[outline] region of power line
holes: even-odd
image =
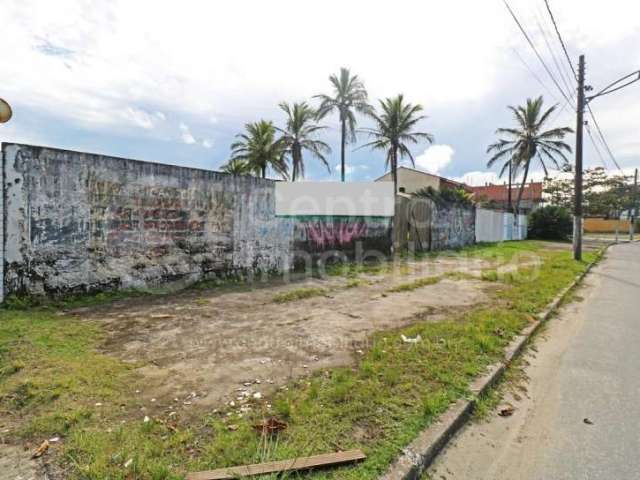
[[[552,47],[552,43],[549,38],[546,27],[543,26],[544,18],[540,13],[539,7],[536,11],[536,21],[538,28],[542,34],[545,43],[555,65],[564,86],[568,92],[570,99],[575,102],[575,96],[574,89],[571,85],[571,77],[567,78],[566,68],[563,69],[558,55],[556,55],[556,50]]]
[[[604,167],[604,168],[608,170],[608,166],[605,160],[605,158],[602,154],[594,138],[589,124],[587,122],[585,125],[590,139],[593,145],[595,150],[601,161]]]
[[[553,74],[546,64],[533,43],[515,14],[507,2],[507,0],[503,0],[503,2],[522,33],[529,44],[534,51],[537,57],[542,64],[546,71],[566,101],[571,104],[570,100],[564,92]]]
[[[556,103],[558,103],[558,99],[542,80],[539,77],[524,59],[520,54],[516,48],[512,48],[513,51],[536,81],[545,89]],[[566,106],[566,102],[562,105]]]
[[[544,0],[548,12],[551,18],[555,30],[560,43],[564,52],[566,58],[573,73],[575,79],[577,80],[577,74],[567,50],[566,46],[563,40],[559,30],[558,26],[552,11],[548,0]]]
[[[591,108],[587,102],[587,108],[598,133],[601,141],[605,148],[605,149],[615,165],[621,173],[625,174],[624,173],[621,168],[611,150],[601,129]]]

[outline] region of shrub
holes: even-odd
[[[566,240],[572,235],[572,218],[569,212],[565,208],[557,206],[552,205],[538,208],[529,215],[528,224],[528,232],[529,238],[548,240]]]
[[[473,195],[462,188],[444,188],[441,190],[437,190],[430,186],[417,190],[413,195],[416,197],[429,198],[437,204],[440,205],[453,205],[463,207],[471,207],[473,204]]]

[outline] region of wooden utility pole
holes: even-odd
[[[583,188],[582,190],[583,176],[583,132],[584,122],[583,118],[585,105],[585,92],[584,88],[585,80],[585,64],[584,55],[580,55],[578,69],[577,113],[575,161],[575,196],[574,217],[573,240],[574,259],[578,261],[582,259],[582,217],[583,213],[582,206]]]
[[[629,237],[630,241],[634,241],[635,224],[637,216],[638,189],[638,170],[636,167],[634,177],[634,184],[632,196],[632,203],[629,212],[630,221],[629,230]]]

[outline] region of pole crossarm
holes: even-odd
[[[611,83],[594,95],[589,96],[585,99],[588,102],[598,97],[612,93],[619,90],[640,80],[640,69],[627,75]],[[622,85],[617,85],[620,83],[635,76],[633,80],[627,82]]]

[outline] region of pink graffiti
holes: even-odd
[[[343,222],[337,223],[328,223],[320,221],[314,222],[305,222],[304,226],[306,230],[308,238],[319,248],[324,248],[328,246],[341,246],[347,244],[352,241],[365,235],[367,230],[367,224],[361,221],[352,223]]]

